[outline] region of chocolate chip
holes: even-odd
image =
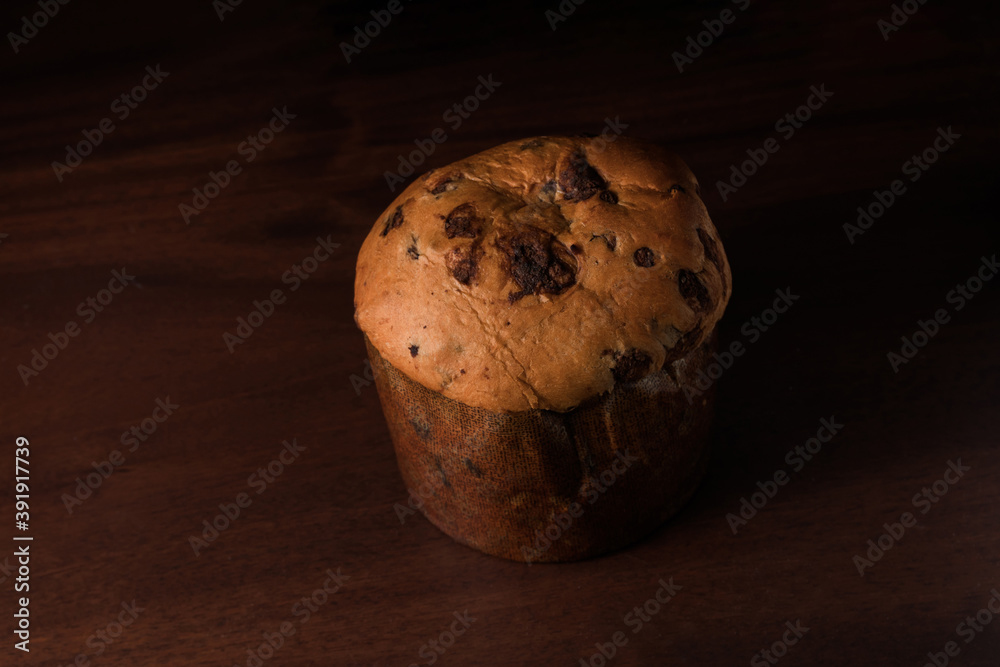
[[[411,244],[407,250],[407,254],[414,260],[419,259],[420,255],[417,248],[415,244]]]
[[[445,257],[445,264],[459,283],[469,286],[476,277],[478,272],[478,265],[483,253],[477,242],[469,246],[453,248]]]
[[[528,149],[541,147],[545,143],[540,139],[532,139],[523,143],[519,146],[519,150],[523,151]]]
[[[613,357],[614,361],[614,365],[611,370],[616,382],[632,382],[641,378],[646,375],[652,362],[651,357],[643,350],[636,348],[631,348],[623,352],[615,352]]]
[[[697,228],[697,234],[704,249],[705,256],[721,271],[722,269],[721,261],[716,241],[702,228]]]
[[[711,299],[708,290],[701,281],[696,274],[686,269],[682,269],[678,274],[678,284],[681,295],[687,302],[690,307],[696,312],[706,310],[711,307]]]
[[[582,253],[582,248],[577,244],[572,244],[570,247],[571,251],[575,254],[579,254]]]
[[[682,193],[686,193],[686,189],[680,185],[676,184],[670,187],[669,191],[672,196],[675,191],[678,191]]]
[[[649,247],[641,247],[634,252],[633,259],[635,264],[640,267],[649,268],[655,266],[655,254]]]
[[[556,180],[549,180],[542,186],[541,191],[543,193],[549,195],[553,194],[556,190]]]
[[[618,204],[618,197],[616,193],[612,191],[608,190],[603,190],[599,196],[601,200],[607,203],[614,204]]]
[[[408,348],[411,355],[411,357],[416,357],[418,353],[420,347],[416,345],[412,345]]]
[[[702,228],[698,228],[697,233],[700,241],[703,246],[706,258],[716,267],[719,272],[722,283],[723,297],[727,293],[728,285],[727,287],[724,268],[721,255],[719,251],[718,245],[711,235]]]
[[[614,251],[616,247],[617,241],[616,235],[611,232],[606,232],[601,235],[592,234],[591,239],[600,238],[604,240],[605,244],[609,250]]]
[[[480,233],[480,226],[483,221],[477,214],[475,206],[470,203],[464,203],[452,210],[444,220],[444,226],[446,235],[450,239],[458,237],[470,238],[474,238]]]
[[[568,166],[559,173],[559,184],[567,201],[583,201],[589,199],[600,191],[606,189],[607,184],[597,171],[588,163],[583,151],[577,151],[570,156]]]
[[[529,294],[549,293],[557,295],[574,284],[577,268],[575,259],[570,251],[551,234],[543,230],[528,226],[513,236],[497,240],[497,246],[506,258],[506,267],[512,278],[520,290],[508,293],[508,301],[512,303]]]
[[[384,237],[388,234],[390,230],[397,228],[403,224],[404,218],[402,211],[402,206],[397,206],[397,207],[392,215],[386,219],[384,227],[380,235]]]

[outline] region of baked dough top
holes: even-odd
[[[382,356],[409,378],[462,403],[504,413],[538,409],[567,411],[589,398],[611,390],[617,382],[632,382],[679,359],[709,336],[723,312],[731,291],[731,274],[723,246],[703,204],[697,180],[682,160],[656,145],[627,138],[539,137],[504,144],[424,174],[407,187],[378,219],[360,249],[355,282],[355,321]]]

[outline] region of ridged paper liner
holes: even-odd
[[[396,452],[398,464],[414,505],[420,506],[427,518],[456,541],[493,555],[519,561],[546,562],[579,560],[619,549],[647,535],[682,506],[693,493],[708,466],[712,389],[688,400],[680,386],[693,385],[695,375],[711,358],[715,342],[714,331],[704,344],[668,366],[636,382],[617,384],[613,390],[564,413],[543,410],[503,413],[468,406],[414,382],[384,360],[365,337],[379,396]]]

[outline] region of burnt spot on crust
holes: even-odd
[[[536,138],[537,139],[532,139],[523,143],[518,147],[521,151],[533,148],[538,148],[544,145],[544,141]]]
[[[386,220],[382,231],[380,235],[384,238],[390,231],[399,227],[403,224],[404,220],[402,209],[402,205],[399,205],[391,215]]]
[[[631,348],[623,352],[614,352],[613,357],[614,365],[611,370],[616,382],[632,382],[642,378],[647,374],[652,363],[652,358],[643,350],[636,348]]]
[[[410,345],[409,348],[408,347],[411,357],[416,357],[418,354],[419,350],[419,346],[415,345]]]
[[[457,237],[470,238],[474,238],[480,233],[480,226],[483,220],[477,213],[475,206],[471,203],[464,203],[452,210],[447,217],[441,216],[444,221],[444,227],[446,235],[450,240]]]
[[[600,199],[605,202],[611,204],[618,204],[618,197],[616,193],[610,190],[604,190],[599,195]]]
[[[553,178],[542,185],[541,192],[544,194],[549,195],[553,195],[556,191],[556,182]]]
[[[508,301],[512,303],[529,294],[549,293],[558,294],[575,284],[577,267],[576,261],[571,252],[551,234],[535,227],[528,226],[512,236],[498,239],[496,243],[504,258],[508,272],[519,289],[508,294]]]
[[[559,173],[559,185],[562,190],[567,201],[585,201],[607,188],[607,184],[597,171],[587,161],[583,151],[576,151],[570,156],[568,166]]]
[[[479,261],[483,255],[483,251],[476,242],[469,246],[458,246],[452,249],[445,257],[445,264],[456,280],[462,284],[468,286],[475,280],[478,270]]]
[[[456,186],[456,182],[461,179],[461,175],[450,174],[446,176],[427,190],[432,194],[437,195],[450,190],[454,190]]]
[[[638,266],[646,268],[650,268],[654,266],[656,262],[655,258],[655,254],[649,247],[641,247],[635,251],[633,255],[633,261]]]
[[[711,306],[711,299],[708,290],[695,273],[686,269],[682,269],[678,274],[678,284],[681,295],[692,309],[697,312],[708,310]]]
[[[591,237],[591,241],[597,238],[601,238],[605,243],[605,244],[610,251],[614,251],[616,247],[617,243],[616,235],[612,232],[606,232],[602,235],[592,234]]]
[[[571,252],[572,251],[574,255],[579,254],[583,252],[582,248],[577,244],[573,243],[570,247]]]
[[[710,234],[700,227],[697,230],[698,237],[704,249],[705,256],[719,271],[724,297],[727,291],[727,287],[723,263],[717,242]]]

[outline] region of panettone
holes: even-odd
[[[355,290],[356,321],[366,338],[380,397],[407,487],[430,489],[419,500],[427,517],[455,539],[492,554],[527,561],[569,560],[598,554],[634,541],[672,513],[691,495],[706,466],[711,391],[685,394],[682,389],[710,361],[715,328],[731,291],[731,275],[722,244],[701,200],[696,179],[681,159],[654,145],[625,138],[540,137],[505,144],[423,175],[402,192],[374,224],[359,253]]]

